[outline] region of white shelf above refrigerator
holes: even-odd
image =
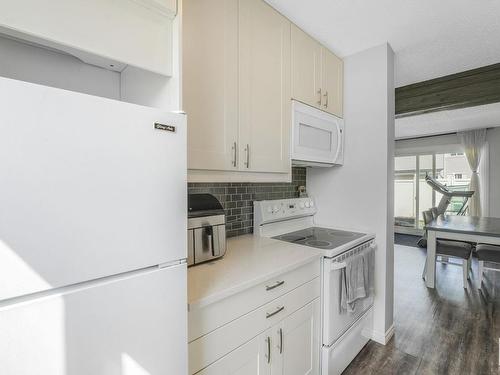
[[[54,0],[48,1],[30,0],[1,1],[0,24],[0,33],[21,40],[61,51],[72,55],[87,63],[120,72],[128,65],[166,76],[172,76],[173,20],[177,11],[176,0]]]

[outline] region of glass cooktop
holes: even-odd
[[[321,249],[334,249],[366,235],[363,233],[351,232],[340,230],[317,227],[313,227],[305,229],[273,237],[271,238]]]

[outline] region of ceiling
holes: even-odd
[[[410,138],[423,136],[443,134],[460,131],[476,129],[496,127],[500,126],[500,103],[491,104],[452,110],[435,112],[421,115],[397,118],[395,124],[395,135],[396,139]]]
[[[494,0],[375,0],[265,0],[311,35],[342,57],[347,56],[388,41],[395,52],[395,78],[397,87],[500,62],[500,0]]]

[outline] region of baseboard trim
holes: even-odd
[[[383,345],[386,345],[390,340],[394,334],[395,332],[395,328],[393,323],[390,328],[384,333],[373,330],[372,335],[372,340]]]

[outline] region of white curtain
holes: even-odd
[[[478,172],[480,180],[480,186],[481,212],[482,216],[486,216],[486,217],[490,215],[489,209],[490,203],[490,196],[489,192],[490,176],[489,172],[490,168],[489,155],[489,147],[488,134],[487,139],[483,147],[481,155],[481,160],[479,166]]]
[[[468,161],[468,163],[472,171],[472,174],[469,189],[475,192],[471,198],[469,204],[469,216],[482,216],[481,208],[480,181],[478,171],[481,159],[482,150],[486,140],[486,129],[481,129],[479,130],[475,130],[458,133],[459,137],[464,148],[464,152]]]

